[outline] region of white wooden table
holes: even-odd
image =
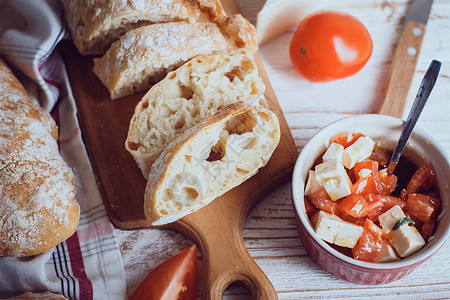
[[[299,151],[318,130],[333,121],[349,115],[375,112],[381,100],[394,48],[409,6],[408,0],[389,1],[375,0],[341,0],[332,2],[329,8],[349,13],[361,20],[371,34],[374,46],[371,58],[362,70],[350,78],[324,83],[312,83],[305,80],[294,70],[288,55],[288,47],[295,28],[259,48],[266,70],[289,125]],[[450,240],[432,258],[408,276],[390,284],[375,286],[355,285],[334,277],[320,268],[308,255],[298,237],[291,202],[291,184],[287,183],[264,199],[252,210],[244,227],[244,241],[250,253],[272,282],[280,299],[327,298],[392,298],[402,295],[411,299],[450,298]],[[450,155],[450,0],[434,0],[424,41],[408,97],[409,103],[405,111],[405,117],[414,98],[425,71],[432,59],[440,60],[442,64],[440,75],[429,100],[416,126],[425,130],[442,145]],[[172,231],[151,229],[128,231],[116,230],[120,245],[127,279],[128,293],[131,294],[144,277],[160,263],[191,245],[191,241]],[[226,290],[225,299],[251,299],[246,288],[235,286]],[[201,252],[197,253],[201,267]]]

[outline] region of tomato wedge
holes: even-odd
[[[141,299],[152,300],[162,299],[169,300],[169,299],[188,300],[195,299],[196,297],[198,282],[198,263],[196,257],[196,246],[192,244],[192,246],[180,253],[170,258],[159,265],[151,272],[147,276],[141,283],[133,293],[129,299],[132,300],[143,300]]]

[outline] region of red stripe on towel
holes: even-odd
[[[77,232],[75,232],[71,237],[66,240],[66,242],[69,254],[71,267],[73,275],[78,281],[79,287],[79,298],[89,300],[93,299],[93,288],[92,283],[87,276],[84,264],[82,252],[81,252],[79,240]]]

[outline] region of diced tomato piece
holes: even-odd
[[[432,218],[436,218],[439,211],[440,206],[441,202],[441,200],[439,196],[435,194],[427,194],[427,196],[429,196],[431,201],[432,201],[434,208],[434,212],[431,217]]]
[[[384,203],[379,199],[374,199],[368,196],[364,197],[368,204],[361,210],[361,216],[366,216],[373,221],[377,221],[378,217],[383,211]]]
[[[309,194],[308,198],[314,205],[317,209],[333,214],[336,214],[337,208],[337,203],[333,202],[326,191],[325,188],[321,188],[317,192]]]
[[[356,163],[354,167],[354,172],[357,179],[359,172],[363,169],[367,169],[371,171],[371,173],[368,177],[365,190],[362,188],[361,184],[364,184],[364,181],[359,182],[355,190],[358,188],[362,191],[358,193],[360,194],[379,193],[377,194],[389,195],[393,192],[396,186],[397,180],[397,176],[393,175],[389,175],[385,172],[379,172],[379,162],[372,160],[366,160],[361,162]]]
[[[363,197],[359,195],[354,194],[350,194],[350,195],[344,198],[338,205],[338,209],[343,212],[353,217],[357,218],[361,216],[361,211],[367,204],[367,203]]]
[[[382,191],[383,194],[389,195],[395,190],[397,182],[398,179],[396,175],[393,174],[389,175],[386,172],[382,171],[384,172],[379,172],[379,176],[381,181]]]
[[[415,193],[409,194],[407,199],[406,210],[412,215],[418,219],[424,222],[428,222],[432,216],[436,213],[437,209],[435,202],[432,198],[426,195]]]
[[[305,195],[304,199],[305,203],[305,207],[306,213],[308,216],[311,216],[315,214],[318,210],[310,200]]]
[[[400,192],[399,197],[401,200],[406,201],[408,196],[408,194],[405,189],[402,189]]]
[[[392,196],[388,195],[370,194],[365,196],[365,198],[368,203],[372,203],[376,201],[380,201],[383,203],[383,207],[381,213],[383,213],[391,208],[396,205],[399,205],[402,209],[404,212],[406,208],[406,201],[404,201],[399,198]]]
[[[362,226],[367,218],[365,217],[359,218],[353,217],[344,212],[343,212],[338,209],[336,215],[343,220],[354,224]]]
[[[378,185],[375,180],[374,174],[378,173],[378,162],[369,160],[367,160],[360,162],[356,163],[353,169],[355,177],[357,178],[357,181],[353,184],[352,189],[352,193],[359,195],[364,195],[378,192]],[[367,176],[361,179],[359,176],[360,171],[364,169],[370,170],[372,172]]]
[[[433,234],[435,229],[436,223],[436,219],[430,219],[429,221],[424,223],[421,230],[421,234],[425,241],[428,241],[429,239]]]
[[[374,262],[378,261],[384,243],[388,243],[383,237],[385,232],[370,220],[366,220],[363,226],[363,232],[360,238],[355,246],[352,250],[353,257],[356,259],[370,262]]]
[[[415,173],[408,184],[406,188],[407,193],[410,194],[414,193],[418,191],[423,191],[423,192],[427,191],[434,186],[435,182],[435,172],[430,162],[427,162],[420,167]]]
[[[371,194],[377,192],[375,183],[372,174],[369,174],[367,177],[361,178],[355,183],[352,186],[351,190],[352,194],[361,195]]]
[[[354,169],[354,173],[356,178],[359,178],[359,172],[363,169],[367,169],[371,171],[373,172],[371,173],[378,172],[379,170],[379,165],[377,161],[369,160],[365,160],[360,162],[355,163]]]
[[[370,160],[377,161],[379,165],[382,168],[387,167],[387,165],[389,162],[391,155],[391,153],[387,150],[383,148],[379,147],[375,145],[370,157],[369,158]]]
[[[341,145],[345,148],[346,148],[351,145],[358,139],[361,137],[365,136],[365,135],[361,133],[360,133],[355,132],[351,133],[340,135],[334,138],[331,142],[332,143],[336,143]]]

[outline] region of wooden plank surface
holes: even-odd
[[[408,9],[409,1],[344,0],[332,2],[327,8],[347,12],[359,18],[369,30],[374,43],[374,51],[366,66],[356,75],[346,79],[325,83],[310,83],[297,74],[289,59],[288,46],[294,32],[293,28],[278,38],[262,46],[259,51],[264,65],[299,151],[318,130],[332,121],[353,114],[376,112],[380,105],[394,51],[403,25],[403,19]],[[266,196],[250,213],[244,224],[243,238],[246,248],[271,281],[280,299],[328,298],[339,299],[393,299],[401,295],[415,299],[450,299],[450,241],[446,243],[434,257],[405,278],[389,284],[378,286],[360,286],[338,279],[324,271],[309,257],[298,238],[291,202],[290,186],[289,182]],[[409,110],[425,71],[433,58],[443,62],[439,79],[419,120],[417,126],[425,130],[440,143],[446,151],[450,154],[450,100],[450,5],[449,1],[435,0],[432,8],[419,58],[407,98],[405,113]],[[129,295],[150,270],[169,257],[183,250],[192,243],[182,235],[172,231],[156,229],[126,231],[116,230],[124,261]],[[234,286],[226,291],[224,299],[249,299],[249,293],[245,288]],[[203,258],[199,251],[198,258],[201,262]],[[203,295],[199,290],[198,298]]]

